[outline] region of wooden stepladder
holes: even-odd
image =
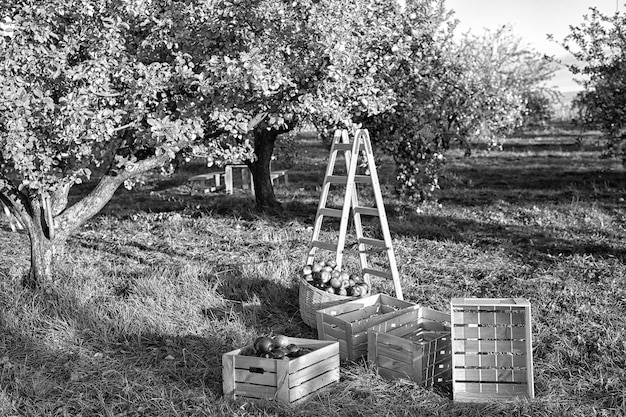
[[[334,136],[327,168],[322,188],[322,192],[316,215],[307,264],[312,264],[317,249],[323,249],[335,252],[337,265],[341,268],[344,254],[349,218],[351,213],[357,240],[360,265],[366,282],[370,283],[370,277],[375,276],[392,280],[396,297],[402,301],[403,296],[396,262],[376,168],[369,133],[366,129],[358,129],[355,133],[352,143],[347,130],[336,130]],[[339,234],[337,244],[319,241],[323,221],[325,217],[340,218]],[[383,240],[363,236],[362,216],[370,216],[379,218]],[[342,209],[326,207],[331,184],[345,185],[345,195]],[[376,207],[366,207],[359,204],[356,184],[368,184],[372,186]],[[389,271],[371,268],[368,263],[367,253],[387,252]],[[344,152],[346,167],[346,175],[338,175],[334,173],[339,152]],[[367,165],[366,175],[356,175],[360,152],[364,153]]]

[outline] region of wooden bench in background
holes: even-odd
[[[231,194],[234,192],[233,175],[233,170],[241,170],[242,188],[246,190],[249,189],[254,196],[254,186],[252,176],[247,165],[243,164],[233,164],[231,165],[227,165],[225,171],[225,189],[227,193]],[[270,179],[274,185],[282,178],[285,186],[289,186],[288,177],[288,170],[276,170],[270,172]],[[270,169],[271,171],[271,164]]]
[[[202,187],[207,192],[214,192],[223,189],[229,194],[233,194],[234,190],[234,175],[241,175],[241,187],[245,190],[250,190],[254,195],[254,186],[252,176],[247,165],[243,164],[230,164],[226,166],[224,171],[214,171],[204,174],[193,176],[188,179],[192,187],[197,186]],[[282,177],[285,186],[289,186],[288,175],[288,170],[276,170],[270,172],[270,178],[273,184],[278,183]]]
[[[225,176],[225,171],[213,171],[208,173],[197,175],[189,178],[188,180],[191,184],[192,187],[197,186],[202,187],[205,191],[214,192],[219,190],[225,186],[222,183]]]

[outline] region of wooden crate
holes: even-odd
[[[486,401],[494,399],[502,400],[521,398],[534,399],[532,354],[531,311],[529,301],[524,299],[488,299],[456,298],[451,300],[452,335],[453,353],[452,357],[453,371],[453,397],[455,401]]]
[[[280,359],[271,359],[241,355],[242,350],[251,348],[249,346],[226,353],[222,356],[223,374],[223,393],[237,398],[274,400],[289,404],[293,404],[304,401],[325,387],[339,380],[339,368],[340,364],[339,347],[337,342],[313,340],[289,337],[289,341],[303,348],[313,349],[313,351],[299,357],[288,360]]]
[[[379,375],[390,379],[409,378],[428,388],[445,385],[451,383],[451,342],[450,315],[428,308],[422,307],[417,310],[413,309],[373,327],[368,330],[368,362],[374,366]]]
[[[403,313],[407,309],[418,309],[416,304],[398,299],[384,294],[378,294],[371,296],[357,299],[322,309],[316,312],[318,339],[338,341],[341,358],[353,361],[367,355],[368,341],[367,331],[371,327]]]

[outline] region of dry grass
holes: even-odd
[[[315,331],[304,325],[299,316],[295,278],[306,257],[327,151],[315,142],[306,141],[301,163],[290,170],[291,187],[276,190],[284,208],[278,214],[254,212],[249,195],[205,195],[186,188],[184,178],[203,169],[192,165],[166,182],[151,183],[132,193],[122,192],[69,243],[70,254],[58,269],[55,282],[35,293],[18,285],[28,265],[27,238],[0,223],[0,416],[529,416],[626,416],[626,337],[623,319],[626,314],[626,177],[623,169],[610,160],[602,160],[592,143],[588,148],[563,148],[572,137],[548,132],[544,136],[514,140],[500,153],[480,151],[469,160],[452,151],[440,203],[414,208],[392,194],[386,185],[386,205],[406,299],[446,311],[451,297],[525,297],[532,301],[536,400],[528,402],[471,404],[454,403],[446,395],[422,389],[408,380],[388,381],[381,379],[365,363],[343,364],[341,381],[303,406],[230,401],[221,396],[221,354],[246,344],[259,334],[279,334],[315,338]],[[392,178],[391,164],[382,160],[381,178]],[[323,234],[334,236],[330,226]],[[390,289],[380,282],[378,290]],[[550,141],[561,148],[549,148]]]

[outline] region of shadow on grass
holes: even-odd
[[[624,170],[572,170],[570,166],[545,165],[529,168],[517,167],[514,160],[509,165],[492,167],[482,163],[477,165],[469,164],[457,167],[452,171],[460,184],[445,183],[440,201],[442,204],[465,207],[492,204],[499,201],[504,201],[514,204],[526,205],[536,203],[566,204],[573,201],[594,202],[604,205],[615,205],[618,194],[626,188],[626,175]],[[572,165],[572,161],[562,163]]]
[[[9,325],[0,317],[0,349],[2,356],[0,383],[5,393],[11,393],[14,408],[28,415],[120,415],[131,411],[153,415],[163,415],[158,410],[173,405],[183,412],[193,397],[201,398],[204,407],[222,395],[221,374],[221,354],[233,348],[224,342],[228,337],[186,335],[182,336],[150,333],[112,335],[93,328],[101,319],[90,307],[78,308],[79,301],[70,299],[65,295],[47,292],[33,294],[33,302],[58,306],[65,305],[65,317],[41,315],[40,320],[49,321],[54,326],[47,337],[35,337]],[[4,415],[0,406],[0,414]]]
[[[626,248],[622,245],[617,247],[607,243],[600,243],[599,235],[589,236],[585,230],[568,229],[566,236],[572,236],[568,238],[558,236],[558,231],[552,232],[542,227],[530,225],[507,225],[456,218],[448,216],[424,215],[415,215],[409,224],[396,222],[390,223],[390,231],[398,236],[459,243],[466,243],[488,248],[504,248],[513,255],[521,258],[529,264],[545,261],[559,255],[590,255],[598,257],[614,257],[626,263]],[[612,237],[613,241],[619,241],[618,237]],[[604,237],[608,240],[609,236]]]
[[[308,338],[316,338],[311,329],[304,329],[298,313],[296,289],[273,283],[259,276],[245,277],[242,271],[229,269],[227,278],[219,274],[226,269],[209,276],[200,276],[209,286],[214,285],[221,304],[198,306],[196,320],[207,320],[215,328],[202,334],[170,334],[158,331],[124,331],[125,326],[133,326],[124,309],[132,309],[135,301],[128,299],[132,289],[113,288],[114,297],[127,306],[118,311],[111,304],[103,309],[101,303],[76,299],[58,286],[35,292],[21,290],[21,302],[36,309],[36,323],[29,323],[27,318],[19,317],[26,324],[16,325],[15,317],[7,320],[4,308],[0,309],[0,385],[5,396],[0,399],[0,415],[11,415],[14,410],[2,402],[10,397],[13,405],[27,415],[157,415],[171,415],[196,411],[198,415],[213,415],[209,409],[222,399],[222,369],[221,358],[224,353],[243,346],[241,324],[252,330],[252,334],[284,334]],[[10,305],[9,300],[0,297],[0,305]],[[132,274],[121,279],[133,280],[139,277]]]

